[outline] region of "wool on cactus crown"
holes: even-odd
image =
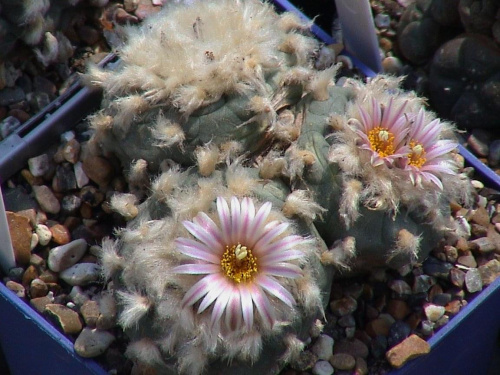
[[[255,91],[266,94],[265,76],[286,62],[287,55],[276,52],[280,50],[294,53],[296,61],[307,62],[310,51],[316,48],[316,40],[288,31],[308,28],[306,24],[293,15],[279,16],[269,4],[254,0],[220,0],[216,1],[198,1],[191,6],[168,5],[158,14],[146,20],[143,27],[126,27],[127,45],[119,52],[124,65],[117,74],[104,74],[96,68],[91,69],[90,79],[99,83],[112,94],[120,95],[141,91],[144,98],[153,103],[169,101],[181,111],[188,113],[201,106],[218,100],[223,94]]]

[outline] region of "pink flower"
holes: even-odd
[[[214,328],[222,322],[229,331],[245,327],[249,332],[254,325],[254,306],[264,327],[272,328],[276,320],[274,308],[269,297],[278,300],[292,308],[296,300],[281,282],[284,278],[294,279],[302,276],[301,268],[292,262],[303,257],[303,252],[295,248],[304,241],[303,237],[296,235],[283,235],[289,226],[286,222],[268,221],[272,206],[270,202],[264,203],[257,211],[251,198],[243,198],[240,202],[236,197],[232,197],[230,207],[224,198],[219,197],[216,203],[220,226],[202,211],[191,221],[184,221],[183,225],[196,239],[180,237],[176,239],[177,249],[186,256],[193,259],[193,262],[175,267],[174,272],[181,274],[201,275],[200,279],[188,290],[182,301],[182,308],[188,308],[200,301],[197,309],[198,315],[212,306],[211,317],[211,324]]]
[[[405,156],[408,152],[408,150],[404,143],[406,137],[408,133],[408,121],[403,112],[406,105],[406,101],[401,104],[396,104],[391,97],[387,107],[372,97],[371,104],[368,110],[359,105],[360,119],[351,118],[350,123],[355,126],[355,130],[357,134],[361,139],[361,143],[360,147],[371,151],[371,163],[375,166],[385,164],[389,166],[393,164],[395,159]]]
[[[425,111],[421,109],[415,117],[408,136],[407,144],[409,148],[409,152],[404,159],[403,166],[409,172],[409,176],[413,184],[421,184],[422,180],[434,183],[441,189],[443,189],[442,183],[439,177],[442,173],[447,174],[455,174],[453,162],[449,153],[457,147],[457,143],[450,140],[438,140],[443,126],[438,118],[428,123],[425,120]]]

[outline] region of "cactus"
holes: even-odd
[[[307,33],[308,26],[289,13],[277,15],[268,4],[250,0],[239,1],[223,0],[182,5],[170,5],[140,27],[127,28],[128,41],[120,53],[122,59],[114,71],[91,67],[85,81],[104,88],[103,108],[90,119],[94,134],[89,142],[91,153],[117,156],[128,173],[131,193],[113,196],[111,206],[130,222],[117,232],[117,240],[105,240],[101,260],[106,278],[114,287],[120,308],[119,322],[132,340],[126,355],[161,372],[216,373],[277,372],[282,364],[295,360],[315,320],[321,317],[329,297],[331,280],[343,272],[382,266],[400,268],[423,260],[442,237],[453,230],[448,222],[450,201],[471,202],[470,181],[459,173],[452,125],[441,121],[424,108],[424,100],[399,89],[399,79],[381,76],[366,83],[350,78],[342,88],[334,84],[335,66],[316,71],[313,64],[319,45]]]

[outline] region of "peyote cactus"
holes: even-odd
[[[86,79],[104,89],[103,109],[90,119],[95,132],[90,144],[92,153],[117,155],[127,171],[132,194],[115,195],[110,205],[130,221],[126,228],[117,231],[117,239],[104,241],[102,260],[105,278],[112,281],[121,310],[119,322],[132,339],[127,354],[139,363],[165,371],[228,373],[274,372],[299,353],[316,318],[321,317],[335,272],[382,266],[398,268],[423,260],[449,229],[449,203],[453,200],[469,203],[471,196],[470,182],[459,174],[452,126],[437,119],[425,109],[423,100],[400,90],[398,79],[381,76],[366,83],[351,79],[341,88],[333,83],[336,65],[320,71],[312,67],[319,44],[307,35],[307,26],[292,14],[277,15],[268,4],[255,0],[223,0],[182,5],[170,5],[139,28],[127,28],[128,41],[120,53],[123,58],[114,72],[92,67]]]

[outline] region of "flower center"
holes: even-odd
[[[408,144],[411,150],[411,151],[408,155],[409,160],[408,164],[414,166],[418,168],[420,168],[425,164],[426,160],[426,153],[424,147],[419,143],[413,140]]]
[[[394,154],[394,136],[387,128],[377,127],[369,131],[368,136],[372,150],[378,153],[381,157],[385,157]]]
[[[258,270],[257,266],[256,257],[252,255],[252,250],[240,244],[231,246],[232,247],[227,246],[221,260],[221,267],[226,276],[237,283],[249,281]]]

